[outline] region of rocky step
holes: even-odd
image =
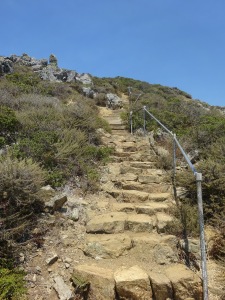
[[[113,123],[115,124],[110,124],[111,131],[112,130],[126,130],[126,126],[122,124],[121,124]]]
[[[94,216],[86,225],[86,232],[89,233],[108,233],[106,234],[122,233],[126,231],[139,232],[152,232],[154,228],[158,232],[164,232],[167,225],[169,223],[174,219],[170,216],[163,212],[159,212],[154,215],[149,216],[145,214],[128,213],[122,212],[111,212]]]
[[[138,214],[145,214],[150,216],[154,215],[158,212],[165,212],[169,209],[169,205],[168,203],[154,202],[147,202],[143,204],[131,203],[121,203],[115,202],[117,203],[112,203],[111,206],[113,211],[122,212],[135,212]]]
[[[164,268],[157,268],[159,270],[151,271],[136,265],[129,266],[101,267],[97,262],[90,264],[83,264],[75,266],[71,276],[71,280],[78,293],[82,291],[86,299],[89,299],[89,291],[91,292],[91,296],[99,300],[108,300],[123,299],[136,299],[140,300],[153,299],[157,300],[172,299],[177,299],[181,300],[190,299],[195,299],[202,300],[202,283],[200,277],[182,264],[173,264]]]
[[[151,169],[155,167],[154,161],[133,161],[129,163],[130,167],[134,168],[143,169],[141,170],[146,169]]]
[[[131,161],[135,162],[137,161],[141,162],[143,161],[155,162],[157,161],[157,157],[155,156],[153,156],[148,153],[133,152],[115,151],[112,156],[112,158],[116,157],[117,158],[121,158],[117,161],[121,162],[126,161]]]
[[[128,190],[112,189],[114,190],[110,190],[107,192],[119,201],[124,202],[128,202],[133,203],[138,202],[155,201],[159,202],[161,201],[165,201],[171,198],[171,194],[169,193],[149,193],[141,191],[133,190]]]
[[[170,184],[158,183],[154,183],[148,184],[142,183],[135,181],[124,181],[126,182],[121,181],[117,183],[115,181],[115,187],[116,185],[118,189],[119,188],[126,190],[132,190],[143,191],[149,193],[171,193],[172,195],[172,189]]]
[[[146,162],[146,164],[143,163],[137,164],[137,167],[134,167],[130,165],[134,163],[132,162],[128,164],[125,162],[120,164],[120,173],[122,174],[131,173],[139,175],[149,175],[162,176],[167,174],[166,172],[160,169],[156,169],[155,166],[154,162]],[[144,165],[144,168],[141,167]],[[140,165],[140,168],[139,166]]]
[[[178,261],[178,256],[176,248],[177,241],[176,236],[153,233],[140,233],[126,232],[128,233],[106,234],[89,234],[87,235],[85,244],[82,249],[85,255],[93,258],[97,260],[104,259],[114,259],[124,255],[130,255],[130,250],[135,247],[139,247],[140,248],[144,246],[148,252],[148,256],[154,259],[155,263],[159,263],[159,264]],[[156,256],[160,252],[167,251],[167,261],[163,260],[161,256]],[[155,252],[158,251],[158,253]]]
[[[114,136],[121,137],[119,136],[123,137],[128,134],[127,130],[123,129],[115,129],[111,128],[112,130],[112,135]]]
[[[161,184],[163,181],[163,177],[160,175],[150,174],[152,175],[147,174],[141,175],[143,174],[138,175],[132,174],[134,173],[127,173],[125,174],[115,174],[109,175],[109,180],[111,180],[111,181],[123,184],[128,183],[131,181],[139,183],[144,186],[144,185],[157,184]]]

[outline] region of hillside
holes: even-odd
[[[195,167],[203,174],[203,196],[205,219],[207,227],[207,252],[209,259],[210,299],[223,299],[224,291],[222,287],[225,249],[224,239],[225,233],[225,174],[224,159],[225,123],[224,108],[211,106],[178,89],[121,77],[111,78],[98,78],[89,74],[80,74],[75,71],[59,68],[57,59],[53,54],[47,59],[38,60],[24,54],[20,56],[0,57],[0,124],[1,172],[0,187],[1,261],[0,292],[2,299],[11,299],[11,294],[17,300],[23,292],[23,273],[14,267],[22,267],[27,273],[28,299],[70,299],[58,292],[59,286],[68,286],[71,274],[79,273],[81,278],[85,277],[84,270],[93,277],[87,279],[94,282],[99,276],[111,286],[113,275],[116,281],[117,296],[113,296],[114,286],[111,291],[99,291],[111,299],[166,299],[162,297],[177,299],[200,299],[198,228],[195,182],[191,173],[187,168],[179,152],[176,183],[179,197],[179,207],[175,204],[171,179],[172,142],[153,120],[146,119],[147,137],[143,137],[143,106],[147,107],[160,121],[176,134]],[[137,294],[128,286],[125,292],[120,286],[120,276],[128,277],[134,265],[138,265],[137,271],[144,283]],[[193,290],[188,286],[184,290],[175,285],[182,279],[171,275],[177,267],[183,275],[184,284],[192,278]],[[131,109],[133,113],[133,136],[129,134],[129,119]],[[93,283],[94,291],[88,299],[98,299],[99,287]],[[78,295],[73,299],[85,299],[85,288],[78,290]],[[191,247],[186,249],[182,244],[183,238],[188,238]],[[118,271],[119,266],[131,268],[130,272]],[[102,275],[96,274],[106,267],[109,273]],[[156,282],[164,292],[157,294]],[[158,272],[168,275],[158,279]],[[184,268],[184,264],[189,265],[190,272]],[[6,289],[4,276],[9,281]],[[91,272],[88,266],[95,263]],[[146,246],[156,250],[146,251]],[[14,280],[19,284],[14,286]]]

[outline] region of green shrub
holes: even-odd
[[[6,106],[0,106],[0,147],[1,147],[6,144],[10,143],[15,142],[17,133],[20,127],[20,124],[16,117],[15,112],[11,109]]]
[[[27,290],[25,286],[25,282],[24,278],[25,274],[23,271],[16,269],[8,269],[0,268],[0,299],[3,300],[17,300],[22,299],[23,295],[25,294]]]
[[[36,216],[42,211],[43,203],[39,196],[40,189],[43,185],[45,183],[46,173],[37,163],[35,163],[30,159],[19,160],[9,153],[0,157],[0,195],[1,199],[0,206],[0,220],[2,225],[2,229],[0,235],[0,241],[11,241],[9,240],[20,241],[25,240],[29,235],[30,230],[35,224]],[[1,255],[3,250],[5,249],[1,249]]]

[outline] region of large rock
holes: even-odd
[[[150,232],[152,231],[155,224],[155,218],[144,214],[129,214],[125,225],[125,229],[128,230],[135,232]]]
[[[96,216],[87,223],[86,230],[89,233],[120,233],[124,232],[125,224],[125,222],[127,218],[127,214],[122,212],[114,212],[112,213],[108,213]]]
[[[149,275],[151,283],[154,299],[157,300],[173,299],[173,292],[171,283],[169,279],[162,273],[158,273],[150,272]]]
[[[128,250],[132,248],[132,243],[131,239],[128,235],[124,234],[115,234],[113,235],[92,235],[87,237],[86,245],[84,249],[85,254],[92,257],[96,259],[99,258],[115,258],[127,253]]]
[[[107,105],[109,108],[113,108],[113,109],[117,108],[121,108],[122,106],[122,99],[115,94],[109,93],[106,94],[107,101]]]
[[[76,267],[75,266],[72,277],[73,279],[73,275],[77,279],[81,278],[81,282],[87,281],[85,282],[90,283],[90,289],[94,298],[94,299],[103,300],[114,300],[115,298],[115,283],[112,270],[100,268],[99,267],[92,265],[80,265]]]
[[[61,276],[57,276],[55,277],[54,278],[54,282],[55,282],[53,286],[58,296],[59,300],[70,300],[74,299],[72,291],[71,291],[69,286],[66,285],[62,277]]]
[[[46,210],[47,210],[52,213],[61,209],[64,204],[67,200],[67,196],[63,194],[64,195],[57,195],[54,197],[49,201],[45,203]]]
[[[176,253],[174,251],[169,245],[165,244],[161,243],[163,244],[159,244],[154,247],[154,256],[155,260],[158,264],[163,265],[174,263],[178,261],[178,257]]]
[[[50,54],[49,59],[49,63],[53,65],[58,66],[58,61],[55,55],[54,54]]]
[[[133,300],[151,300],[152,298],[152,291],[147,273],[137,266],[134,266],[128,269],[121,269],[117,271],[114,273],[114,277],[116,282],[116,289],[118,296],[119,294],[119,299],[128,300],[132,299]]]
[[[158,212],[156,215],[157,221],[157,225],[156,225],[158,233],[166,232],[165,231],[165,230],[167,226],[173,219],[173,217],[163,212]]]
[[[76,74],[76,80],[81,82],[81,83],[86,85],[90,85],[92,84],[92,80],[90,75],[86,73],[82,73],[84,74]]]
[[[184,300],[188,298],[192,298],[196,300],[201,300],[203,299],[202,288],[202,282],[200,278],[192,271],[183,265],[179,264],[175,265],[173,265],[169,267],[165,270],[165,274],[169,279],[171,281],[174,293],[174,300]]]
[[[13,71],[13,66],[12,62],[8,59],[4,59],[3,57],[0,57],[0,76],[4,74],[12,73]]]

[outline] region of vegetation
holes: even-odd
[[[76,186],[79,177],[79,185],[84,191],[97,189],[99,179],[98,166],[107,162],[112,151],[110,148],[101,146],[101,141],[97,129],[101,127],[109,132],[109,125],[99,117],[97,105],[106,106],[106,93],[126,94],[129,98],[128,110],[122,117],[128,128],[129,112],[133,110],[133,129],[137,130],[143,126],[143,105],[166,126],[177,135],[186,152],[197,150],[193,161],[198,171],[203,173],[203,192],[205,219],[207,223],[214,226],[219,231],[210,254],[219,259],[225,259],[225,225],[224,221],[225,213],[225,116],[219,108],[210,106],[205,103],[195,100],[188,94],[176,88],[172,88],[123,77],[109,78],[102,78],[92,77],[93,83],[89,98],[83,95],[82,83],[52,82],[42,80],[31,68],[15,64],[13,73],[0,77],[0,194],[1,198],[0,207],[0,224],[1,228],[0,239],[1,253],[0,268],[0,299],[18,299],[24,290],[23,281],[23,274],[15,269],[17,254],[17,246],[30,238],[37,219],[43,208],[43,203],[39,193],[41,186],[48,184],[59,189],[69,182]],[[172,224],[178,235],[186,234],[193,236],[197,234],[196,192],[196,184],[193,176],[188,170],[182,170],[177,179],[177,185],[186,188],[187,192],[181,200],[181,206],[174,212],[185,225],[180,231],[180,224]],[[162,134],[156,122],[146,117],[146,129],[154,133],[155,139],[164,147],[171,151],[173,147],[166,134]],[[159,166],[170,169],[171,163],[171,157],[165,152],[162,156]],[[177,151],[178,160],[183,164],[182,155]],[[12,258],[13,264],[9,263]]]
[[[44,205],[40,192],[41,187],[48,184],[55,188],[62,188],[68,181],[76,187],[78,176],[80,185],[84,191],[97,189],[99,180],[98,165],[106,163],[112,150],[102,146],[97,130],[101,127],[109,131],[109,125],[98,116],[98,110],[93,100],[91,100],[79,93],[80,89],[77,83],[54,83],[41,80],[37,74],[27,67],[15,65],[15,72],[1,77],[0,82],[0,147],[1,151],[0,160],[0,224],[1,228],[0,239],[0,258],[0,299],[19,299],[20,295],[24,292],[23,279],[24,274],[16,270],[17,261],[20,245],[33,237],[33,230],[40,214],[43,210]]]

